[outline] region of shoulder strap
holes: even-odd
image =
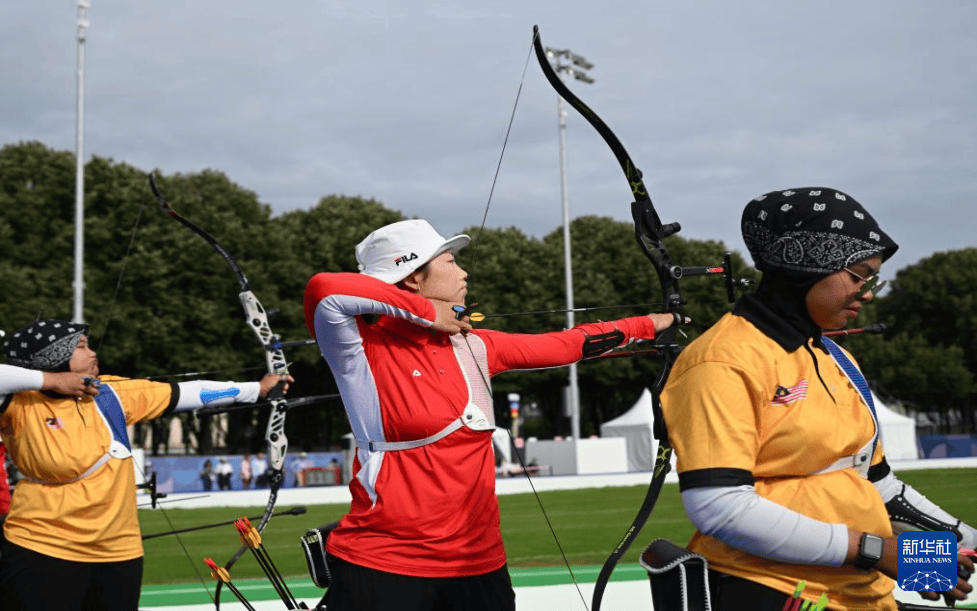
[[[126,450],[131,451],[131,444],[128,435],[124,411],[118,396],[113,388],[107,384],[102,384],[99,389],[99,393],[95,398],[96,405],[114,440],[124,446]]]
[[[871,445],[871,451],[869,455],[869,462],[874,454],[878,443],[880,428],[878,418],[868,383],[864,376],[853,362],[847,356],[837,344],[830,339],[822,337],[821,340],[838,366],[858,391],[864,403],[869,410],[875,425],[875,433]]]

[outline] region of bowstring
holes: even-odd
[[[547,513],[522,456],[516,450],[515,454],[532,491],[550,532],[556,544],[574,585],[585,609],[589,609],[585,598],[576,579],[565,552]],[[482,380],[494,406],[494,394],[487,376],[482,369],[466,334],[463,337]],[[514,449],[516,445],[511,429],[506,428],[509,439]]]
[[[158,501],[156,509],[159,509],[162,515],[169,526],[170,530],[180,546],[186,558],[190,564],[211,601],[216,607],[216,602],[208,587],[205,579],[191,557],[186,546],[166,511]],[[144,480],[148,481],[146,471],[133,460],[133,463],[142,475]]]
[[[135,239],[145,206],[141,203],[126,250],[111,302],[110,302],[105,321],[99,338],[99,342],[96,350],[100,350],[104,341],[118,295],[122,285],[127,264],[134,246]],[[185,544],[178,534],[173,533],[184,554],[197,576],[209,598],[214,602],[214,598],[210,593],[206,581],[193,561]],[[176,530],[168,514],[162,506],[158,504],[158,508],[172,531]],[[144,468],[137,463],[133,458],[132,463],[142,476],[145,481],[149,479]]]
[[[479,230],[472,242],[472,252],[468,268],[469,272],[469,277],[473,277],[474,273],[478,243],[484,231],[491,203],[500,173],[502,163],[511,131],[526,75],[533,51],[533,42],[531,42],[513,106],[503,143],[502,149],[499,157]]]
[[[530,43],[529,49],[507,128],[502,148],[493,179],[480,227],[472,243],[472,251],[469,268],[469,278],[474,276],[478,242],[484,232],[492,199],[499,175],[515,116],[530,61],[532,59],[537,32]],[[564,550],[557,535],[527,468],[524,460],[517,450],[516,456],[528,482],[546,523],[556,544],[576,590],[585,608],[590,610]],[[470,343],[466,332],[463,338],[492,401],[494,411],[494,395],[487,374],[482,369]],[[515,440],[510,429],[506,429],[513,448],[515,448]]]
[[[105,321],[103,325],[96,350],[101,350],[114,311],[114,307],[123,282],[127,264],[132,252],[140,221],[146,206],[143,202],[140,206],[125,253],[117,280],[112,299],[107,310]],[[190,372],[175,374],[163,374],[141,378],[147,380],[156,381],[177,378],[219,374],[226,375],[234,373],[247,372],[260,370],[265,371],[265,367],[246,367],[238,369]],[[40,319],[40,311],[37,318]]]
[[[111,302],[110,302],[105,321],[99,338],[99,342],[96,351],[100,350],[106,334],[109,323],[112,317],[115,303],[121,287],[127,263],[133,248],[136,235],[141,219],[142,214],[145,208],[145,204],[141,204],[132,231],[129,243],[126,250]]]

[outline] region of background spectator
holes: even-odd
[[[215,477],[212,461],[210,459],[206,459],[200,472],[200,477],[204,491],[211,491]]]
[[[231,481],[234,471],[233,466],[231,465],[226,457],[221,457],[216,471],[217,475],[218,486],[220,490],[231,490]]]
[[[251,459],[249,454],[245,454],[241,464],[241,470],[240,474],[242,485],[242,489],[249,489],[252,481],[252,476]]]
[[[252,473],[255,483],[255,488],[265,488],[268,484],[268,463],[263,454],[260,452],[252,459],[251,464]]]

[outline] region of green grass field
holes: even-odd
[[[602,564],[629,526],[645,495],[645,486],[540,492],[542,503],[571,565],[584,567]],[[534,496],[529,494],[499,496],[503,530],[510,567],[563,566],[563,560]],[[265,547],[280,571],[287,576],[308,575],[298,538],[308,529],[337,520],[348,508],[344,505],[309,506],[306,515],[274,517],[262,534]],[[955,516],[972,525],[977,524],[977,469],[901,471],[899,477]],[[666,485],[650,519],[622,562],[634,562],[645,545],[655,538],[662,537],[684,544],[694,531],[682,508],[677,485]],[[176,537],[169,536],[145,541],[144,585],[198,581]],[[171,530],[167,517],[177,529],[224,521],[246,515],[261,515],[263,507],[248,508],[166,509],[166,515],[157,510],[140,510],[141,529],[147,534]],[[221,565],[239,548],[239,540],[233,526],[222,527],[181,534],[180,539],[197,568],[209,583],[210,577],[201,559],[212,556]],[[232,576],[235,580],[261,576],[261,570],[249,553],[234,566]]]

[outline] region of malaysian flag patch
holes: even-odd
[[[808,384],[807,380],[803,379],[791,387],[778,386],[776,390],[774,398],[772,400],[772,404],[781,405],[785,405],[806,398],[806,393]]]
[[[46,418],[45,421],[48,427],[54,430],[61,430],[64,426],[63,421],[58,417],[53,417],[51,418]]]

